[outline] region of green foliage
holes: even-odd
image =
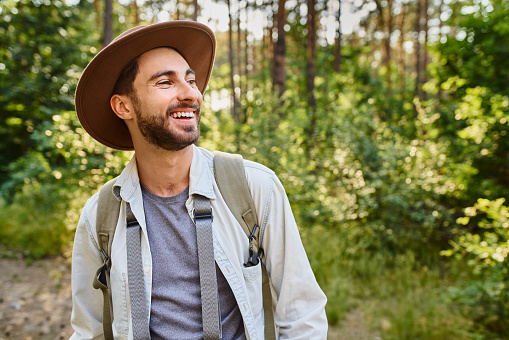
[[[447,42],[435,46],[440,53],[439,64],[442,70],[442,80],[444,81],[452,75],[466,80],[464,87],[474,88],[478,86],[489,88],[495,92],[502,93],[509,93],[509,84],[507,80],[507,71],[509,67],[509,47],[506,43],[509,32],[509,24],[506,19],[509,14],[509,0],[491,0],[486,2],[472,1],[465,1],[464,7],[472,6],[475,10],[468,14],[459,16],[458,22],[449,23],[458,27],[458,33],[454,36],[447,37]]]
[[[82,67],[96,49],[87,44],[88,39],[83,26],[85,17],[82,10],[90,5],[86,1],[75,6],[69,6],[59,1],[45,2],[26,0],[19,1],[1,1],[0,6],[0,161],[0,185],[4,182],[10,172],[8,168],[9,164],[27,153],[33,152],[37,145],[31,135],[40,129],[41,125],[51,120],[52,116],[63,110],[73,110],[73,93]]]
[[[416,259],[410,252],[393,257],[363,249],[352,235],[352,230],[361,230],[361,226],[336,230],[317,226],[313,228],[302,229],[301,235],[317,279],[328,297],[327,314],[329,322],[333,325],[341,323],[347,313],[354,309],[360,309],[364,314],[371,331],[378,334],[384,339],[482,339],[485,332],[482,326],[476,325],[468,317],[463,315],[444,287],[450,285],[448,279],[440,278],[438,268],[422,267],[419,271],[415,271]]]
[[[0,201],[0,215],[3,219],[0,229],[0,244],[12,250],[16,250],[29,259],[37,259],[49,255],[57,255],[65,251],[74,234],[72,225],[77,222],[77,204],[84,204],[83,195],[77,197],[78,193],[67,192],[56,186],[43,185],[35,180],[25,184],[22,192],[18,192],[8,205],[5,201]]]
[[[458,288],[451,289],[451,293],[457,302],[465,306],[464,311],[477,322],[484,325],[489,329],[499,334],[509,334],[509,269],[508,265],[509,243],[509,208],[504,205],[505,199],[501,198],[496,200],[479,199],[474,206],[465,209],[465,216],[457,219],[458,224],[467,226],[472,223],[476,232],[466,232],[455,241],[451,241],[452,248],[441,253],[447,256],[454,256],[459,259],[465,259],[472,270],[473,277]]]
[[[119,173],[129,154],[109,151],[86,135],[78,123],[74,111],[73,98],[76,85],[83,67],[97,50],[90,34],[85,30],[90,16],[91,3],[84,1],[72,6],[59,1],[45,2],[22,0],[18,1],[5,1],[0,4],[0,144],[0,194],[2,198],[1,215],[10,217],[2,226],[1,243],[22,250],[24,254],[35,258],[60,252],[70,243],[78,217],[78,212],[84,202],[82,193],[88,194],[100,184]]]

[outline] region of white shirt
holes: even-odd
[[[275,310],[274,317],[279,339],[326,339],[328,326],[325,311],[326,298],[316,281],[302,244],[294,217],[283,186],[273,171],[257,163],[244,161],[247,179],[256,208],[261,230],[260,234],[261,244],[265,254],[265,265],[270,278]],[[244,231],[223,200],[214,178],[212,152],[193,146],[193,157],[190,172],[189,198],[185,204],[191,217],[193,210],[193,195],[198,194],[209,198],[214,212],[213,229],[214,254],[216,262],[230,285],[242,315],[247,339],[251,340],[264,339],[261,266],[245,267],[243,263],[247,262],[249,243]],[[115,183],[114,194],[123,199],[112,246],[110,281],[112,288],[113,314],[113,330],[115,339],[132,340],[129,295],[127,284],[126,228],[125,202],[129,202],[142,230],[141,241],[146,300],[150,311],[152,275],[152,262],[146,227],[142,196],[135,158],[134,156]],[[103,262],[99,249],[96,230],[97,193],[86,202],[77,227],[72,257],[72,286],[73,306],[71,322],[75,332],[70,339],[103,339],[102,313],[103,299],[101,291],[92,287],[93,277]]]

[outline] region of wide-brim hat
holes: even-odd
[[[213,32],[205,25],[192,21],[172,21],[152,25],[140,26],[128,30],[115,39],[95,56],[84,70],[77,86],[75,101],[77,115],[84,129],[95,139],[106,146],[120,150],[134,150],[133,143],[127,125],[111,110],[110,99],[117,80],[125,66],[132,60],[145,52],[158,47],[171,47],[178,51],[196,74],[196,82],[200,92],[204,92],[210,77],[214,61],[216,41]]]

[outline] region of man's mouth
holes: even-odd
[[[195,117],[195,113],[193,112],[184,111],[180,112],[181,111],[176,111],[171,113],[170,112],[170,117],[173,118],[193,118]]]

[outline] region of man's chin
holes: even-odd
[[[199,131],[196,136],[183,140],[174,140],[176,139],[168,140],[158,138],[152,139],[148,139],[149,143],[158,148],[168,151],[180,151],[194,144],[198,141],[200,136]]]

